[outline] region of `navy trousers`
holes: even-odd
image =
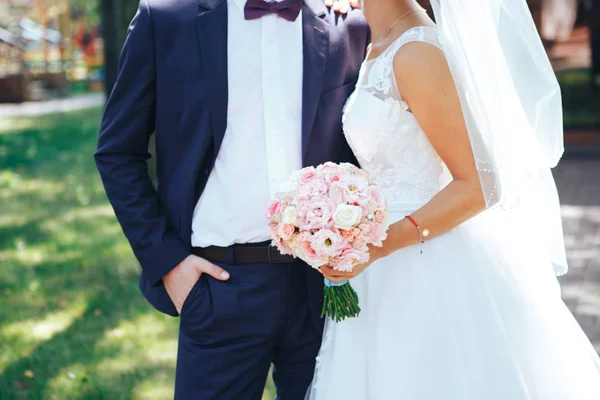
[[[176,376],[175,400],[260,400],[271,364],[274,364],[274,378],[279,400],[303,400],[312,379],[322,333],[315,325],[311,316],[307,296],[306,266],[297,262],[282,264],[219,264],[232,275],[229,281],[218,281],[208,275],[202,275],[191,291],[182,308]]]

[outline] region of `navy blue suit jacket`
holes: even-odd
[[[130,26],[129,33],[121,55],[118,79],[107,104],[101,126],[95,159],[109,199],[125,234],[142,268],[140,287],[151,304],[162,312],[176,316],[177,312],[160,279],[190,254],[191,225],[193,210],[210,174],[225,133],[228,101],[227,44],[227,0],[141,0],[139,9]],[[344,18],[328,10],[321,0],[303,0],[303,93],[302,126],[303,161],[305,166],[327,162],[356,161],[343,135],[341,121],[343,104],[354,88],[369,39],[368,28],[360,11],[354,9]],[[149,137],[155,133],[158,188],[154,187],[147,171]],[[310,271],[307,279],[314,290],[322,290],[322,277],[317,271]]]

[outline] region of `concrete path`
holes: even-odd
[[[563,298],[600,354],[600,157],[594,158],[564,158],[554,172],[561,199],[564,229],[570,268],[569,273],[560,279],[562,286]]]
[[[102,106],[105,101],[105,97],[103,93],[90,93],[86,94],[78,95],[63,99],[56,99],[38,102],[29,102],[17,104],[0,104],[0,117],[12,117],[33,116],[49,114],[61,112],[73,111]]]

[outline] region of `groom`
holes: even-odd
[[[359,11],[350,11],[345,17],[328,10],[321,0],[285,0],[267,3],[262,0],[141,0],[121,56],[119,76],[104,113],[95,158],[110,202],[142,268],[140,287],[149,302],[160,311],[181,318],[175,393],[176,399],[260,399],[271,362],[275,365],[274,378],[280,400],[303,399],[311,380],[323,328],[320,313],[323,281],[319,273],[268,246],[269,231],[264,214],[279,180],[301,167],[326,162],[355,161],[342,133],[341,119],[344,102],[353,90],[368,41],[368,29]],[[155,132],[158,187],[154,187],[147,171],[149,137]]]

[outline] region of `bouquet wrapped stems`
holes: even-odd
[[[349,318],[357,317],[360,313],[359,301],[358,296],[348,281],[345,281],[337,284],[325,279],[324,296],[324,302],[321,314],[321,318],[325,317],[326,315],[336,322],[339,322]]]

